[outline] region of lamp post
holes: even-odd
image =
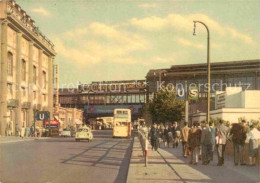
[[[194,30],[193,34],[195,37],[196,33],[195,31],[196,29],[196,23],[200,23],[200,24],[204,25],[205,29],[206,27],[207,33],[207,79],[208,84],[207,105],[207,114],[206,119],[208,123],[210,119],[210,92],[211,94],[210,88],[211,90],[210,81],[211,77],[210,76],[210,33],[208,28],[206,24],[200,21],[193,21],[194,23]]]
[[[163,73],[165,77],[167,72],[166,70],[161,70],[158,72],[159,76],[159,87],[162,81],[162,75]],[[156,76],[156,72],[154,72],[154,76]]]

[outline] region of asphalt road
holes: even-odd
[[[128,171],[129,161],[131,155],[132,141],[131,139],[112,139],[112,131],[96,131],[94,134],[94,140],[89,143],[87,141],[79,142],[75,142],[74,138],[53,138],[49,139],[0,144],[0,182],[3,183],[60,183],[75,183],[79,182],[90,183],[110,183],[114,182],[118,183],[122,183],[126,182],[127,175]]]

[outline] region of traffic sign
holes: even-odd
[[[45,121],[49,119],[50,113],[49,111],[39,111],[37,112],[36,113],[36,117],[35,115],[36,119],[36,120],[43,121]]]
[[[198,100],[198,93],[199,95],[198,88],[196,87],[189,87],[188,99],[191,100]]]
[[[186,96],[185,98],[186,94],[185,89],[182,87],[176,87],[176,99],[181,100],[185,100]]]

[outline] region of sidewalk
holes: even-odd
[[[234,166],[233,159],[229,157],[225,157],[225,165],[221,167],[216,166],[217,162],[217,157],[215,156],[213,161],[208,166],[202,165],[200,161],[198,165],[188,165],[190,158],[183,158],[181,154],[181,144],[178,149],[168,148],[164,149],[164,148],[158,150],[158,152],[153,151],[149,150],[148,155],[149,158],[148,161],[149,162],[148,167],[144,167],[144,158],[142,157],[142,153],[140,144],[137,136],[134,140],[133,150],[129,168],[127,183],[142,182],[173,182],[180,183],[178,182],[195,183],[207,183],[205,182],[214,183],[234,183],[232,182],[241,183],[248,183],[259,182],[259,167],[239,166]]]
[[[24,137],[24,138],[13,136],[8,136],[4,137],[0,137],[0,144],[9,143],[21,142],[28,141],[37,140],[41,140],[51,138],[49,137],[40,137],[42,138],[34,137]]]

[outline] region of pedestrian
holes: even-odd
[[[234,154],[234,163],[236,167],[240,161],[240,165],[245,165],[244,160],[244,151],[245,143],[247,135],[247,131],[245,125],[246,127],[246,121],[244,120],[243,119],[241,123],[237,123],[233,124],[230,133],[230,137],[232,138]]]
[[[202,133],[201,138],[202,154],[202,164],[204,165],[208,165],[210,163],[212,150],[212,142],[211,137],[212,139],[211,133],[211,129],[207,125],[205,121],[202,121],[201,123]]]
[[[224,156],[225,148],[227,140],[229,130],[230,129],[223,124],[225,122],[222,120],[220,120],[219,124],[216,129],[216,145],[218,156],[218,162],[217,166],[223,166],[224,164]]]
[[[258,156],[259,142],[260,137],[260,133],[256,127],[255,125],[251,125],[250,128],[250,133],[249,131],[247,139],[249,140],[249,165],[252,166],[256,165],[256,160]]]
[[[194,165],[197,165],[198,164],[199,156],[199,150],[201,139],[201,130],[197,127],[200,125],[196,122],[195,121],[193,128],[189,131],[188,140],[188,145],[190,149],[191,153],[190,165],[191,164],[193,164],[193,157],[195,154],[195,160]]]
[[[30,136],[33,137],[34,132],[33,127],[34,126],[31,126],[30,131]]]
[[[211,161],[213,161],[213,157],[215,149],[215,145],[216,141],[215,140],[216,134],[216,130],[214,126],[214,123],[210,121],[209,123],[209,127],[211,132],[211,145],[212,143],[211,153],[210,158],[211,156]]]
[[[25,129],[24,124],[21,129],[20,135],[22,139],[23,138],[24,138],[25,133]]]
[[[168,147],[169,149],[169,145],[171,136],[171,132],[169,127],[167,123],[165,126],[164,133],[165,145],[164,143],[165,148]]]
[[[157,124],[155,123],[154,123],[150,131],[151,142],[152,150],[157,150],[158,146],[157,142],[159,133],[157,128]]]
[[[182,153],[184,158],[187,158],[188,149],[188,145],[187,142],[188,144],[188,139],[190,128],[188,126],[188,122],[184,122],[184,126],[181,131],[181,135],[182,145],[183,149],[182,147]]]
[[[178,146],[181,134],[180,132],[180,128],[177,122],[174,122],[173,125],[172,129],[171,132],[172,130],[173,140],[173,148],[177,148]]]
[[[163,138],[163,130],[162,125],[158,125],[158,134],[159,132],[158,141],[158,147],[160,148],[161,143]]]

